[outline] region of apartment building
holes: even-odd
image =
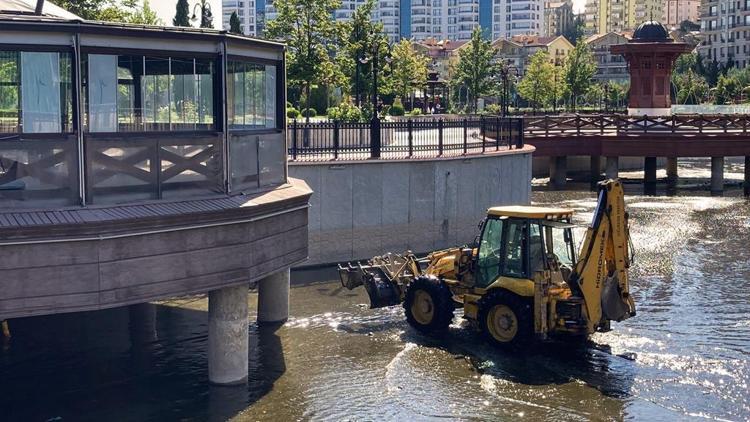
[[[750,64],[750,0],[704,0],[701,10],[700,21],[703,40],[698,47],[698,53],[710,60],[715,60],[722,64],[732,63],[739,67],[744,67]]]
[[[621,32],[634,29],[643,22],[654,19],[658,19],[664,14],[664,7],[661,0],[587,0],[585,5],[584,18],[585,32],[590,35],[597,34],[603,34],[611,32]]]
[[[628,65],[624,57],[619,54],[612,54],[609,48],[613,45],[626,44],[630,39],[630,33],[626,34],[612,32],[605,34],[597,34],[586,39],[587,44],[590,46],[597,65],[597,71],[593,79],[599,82],[612,82],[623,83],[629,81]]]
[[[679,26],[680,23],[686,20],[697,23],[700,15],[700,10],[701,0],[664,0],[664,11],[662,17],[662,23],[670,27],[674,27]]]
[[[392,43],[401,39],[426,40],[431,38],[454,41],[469,40],[475,27],[482,27],[487,39],[509,38],[516,35],[537,35],[541,33],[544,19],[543,0],[378,0],[373,15],[374,21],[383,23],[384,30]],[[224,27],[229,29],[229,22],[232,12],[237,11],[244,34],[254,36],[262,35],[263,22],[275,18],[276,14],[272,0],[223,0],[223,10],[222,14]],[[343,0],[341,7],[332,13],[336,20],[349,20],[354,10],[367,0]]]
[[[565,0],[556,2],[546,1],[544,9],[544,22],[542,34],[544,36],[557,36],[562,35],[574,25],[574,21],[573,4],[571,0]]]

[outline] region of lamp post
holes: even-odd
[[[380,158],[381,141],[380,134],[380,120],[378,114],[378,78],[380,46],[379,39],[373,36],[372,54],[371,58],[363,57],[358,61],[361,63],[366,64],[372,60],[373,77],[372,100],[372,115],[370,125],[370,136],[371,158]],[[385,61],[390,62],[390,58],[388,54]]]
[[[609,113],[609,86],[609,82],[605,82],[604,85],[604,103],[605,113]]]
[[[500,69],[502,81],[501,100],[501,115],[504,117],[507,113],[507,99],[508,91],[509,71],[509,67],[508,63],[503,60],[503,62]]]
[[[200,0],[200,2],[195,4],[193,8],[193,13],[190,19],[194,24],[198,19],[196,11],[200,6],[201,12],[201,20],[200,27],[203,28],[210,27],[211,21],[205,22],[203,21],[203,17],[206,16],[210,18],[212,15],[211,7],[207,0]]]

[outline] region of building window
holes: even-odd
[[[55,52],[0,51],[0,133],[68,133],[73,131],[72,82],[71,54]]]
[[[241,130],[245,129],[277,128],[276,112],[276,94],[277,72],[275,65],[269,65],[238,61],[229,61],[228,66],[227,86],[228,90],[228,119],[229,129]]]
[[[214,130],[214,62],[210,59],[161,57],[89,54],[84,69],[84,81],[87,115],[87,131],[94,132],[185,131]]]

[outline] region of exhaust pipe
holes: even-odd
[[[37,15],[41,16],[42,14],[43,9],[45,1],[46,0],[37,0],[35,11],[35,15]]]

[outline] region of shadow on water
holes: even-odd
[[[17,319],[12,321],[13,336],[0,355],[0,407],[3,421],[24,420],[166,420],[183,419],[221,421],[234,417],[271,391],[276,381],[287,370],[281,342],[277,332],[281,324],[250,324],[249,382],[244,386],[226,387],[209,385],[207,368],[207,312],[161,305],[143,304],[125,308]]]

